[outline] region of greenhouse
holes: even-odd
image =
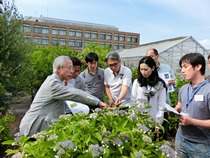
[[[195,52],[203,54],[206,60],[209,53],[205,47],[204,47],[196,40],[191,36],[183,36],[185,37],[180,37],[163,40],[145,44],[143,44],[137,47],[133,48],[119,50],[117,51],[120,55],[123,64],[131,68],[136,68],[140,59],[144,56],[145,56],[147,50],[154,48],[158,50],[159,54],[159,61],[162,63],[168,64],[172,68],[175,73],[180,73],[179,59],[184,55],[188,53],[195,53]]]

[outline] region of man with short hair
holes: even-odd
[[[177,131],[175,143],[175,147],[179,158],[206,158],[210,157],[210,83],[205,78],[205,65],[206,67],[205,58],[199,53],[190,53],[185,55],[180,59],[179,64],[181,68],[181,72],[184,78],[190,82],[182,87],[179,92],[178,102],[175,108],[177,111],[182,112],[179,116],[179,127]]]
[[[68,80],[70,81],[65,81],[65,85],[69,87],[70,88],[74,88],[79,89],[85,91],[85,81],[83,77],[78,74],[80,74],[81,64],[80,60],[79,59],[75,57],[71,57],[71,59],[73,63],[74,72],[72,74],[72,79]],[[74,114],[79,113],[81,112],[86,113],[86,114],[90,112],[90,108],[86,105],[81,103],[68,100],[67,102],[66,100],[66,112],[67,114],[71,114],[76,115]]]
[[[98,67],[98,60],[99,60],[98,56],[95,52],[92,52],[88,53],[85,59],[87,66],[87,68],[80,74],[85,80],[85,91],[94,96],[98,98],[102,101],[104,101],[105,90],[104,85],[104,69]]]
[[[108,54],[107,55],[105,59],[107,63],[108,66],[109,67],[104,70],[104,77],[105,77],[104,81],[106,93],[109,99],[109,106],[118,106],[122,104],[125,107],[129,107],[130,99],[131,99],[132,79],[132,74],[131,70],[127,67],[121,64],[121,60],[119,54],[115,52],[112,52]]]
[[[67,82],[67,86],[73,88],[81,89],[81,90],[85,91],[85,82],[84,78],[80,75],[81,67],[81,61],[77,58],[75,57],[71,57],[71,59],[73,63],[73,65],[74,71],[72,75],[72,79],[71,79]]]
[[[99,100],[99,99],[79,89],[69,88],[63,84],[63,80],[70,80],[74,71],[73,65],[71,59],[67,56],[58,56],[53,63],[53,74],[47,77],[39,89],[29,109],[21,121],[20,126],[20,130],[25,136],[29,135],[30,136],[36,133],[50,128],[50,122],[58,118],[60,115],[65,114],[65,101],[70,100],[83,103],[89,106],[96,107],[100,106],[103,110],[108,106]]]

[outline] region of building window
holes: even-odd
[[[124,49],[126,47],[122,44],[120,44],[119,49]]]
[[[112,45],[109,43],[105,44],[110,48],[112,48]]]
[[[65,46],[66,44],[66,40],[65,39],[61,39],[60,38],[59,43],[61,46]]]
[[[125,36],[123,35],[120,36],[120,41],[125,41]]]
[[[101,33],[100,35],[100,39],[105,39],[105,33]]]
[[[49,39],[47,38],[43,38],[42,41],[43,46],[44,45],[48,45],[49,43]]]
[[[119,45],[114,45],[114,50],[119,49]]]
[[[105,46],[105,43],[100,43],[100,46]]]
[[[41,30],[40,26],[34,26],[34,33],[40,33],[41,31]]]
[[[76,37],[82,37],[82,31],[76,31]]]
[[[106,36],[106,40],[111,40],[112,39],[112,35],[111,34],[107,34]]]
[[[89,41],[85,41],[85,46],[89,45],[91,43]]]
[[[30,25],[23,25],[23,31],[26,32],[30,32]]]
[[[74,30],[70,30],[69,32],[69,36],[70,36],[74,37],[75,35],[75,31]]]
[[[115,41],[119,41],[119,35],[114,35],[114,39]]]
[[[75,45],[75,41],[74,40],[70,40],[69,42],[69,46],[74,47]]]
[[[42,28],[42,33],[45,34],[49,34],[49,28]]]
[[[130,37],[127,37],[127,42],[132,42],[132,37],[128,36]]]
[[[91,35],[90,31],[86,31],[85,34],[85,38],[90,38],[91,36]]]
[[[52,41],[52,45],[54,46],[58,45],[58,39],[53,38]]]
[[[65,36],[66,34],[66,30],[62,29],[60,31],[60,35]]]
[[[82,47],[82,41],[76,41],[76,47]]]
[[[54,35],[58,35],[58,28],[52,28],[52,34]]]
[[[30,43],[30,36],[24,36],[23,38],[24,42],[29,43]]]
[[[133,37],[132,39],[133,40],[131,41],[136,43],[137,41],[137,37]]]
[[[97,39],[98,38],[98,34],[95,32],[94,31],[91,35],[91,36],[93,39]]]
[[[39,37],[34,37],[34,44],[41,44],[41,38]]]

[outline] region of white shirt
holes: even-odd
[[[104,71],[104,84],[110,86],[110,90],[112,97],[114,100],[115,101],[119,96],[121,91],[122,85],[127,85],[128,87],[128,91],[126,95],[122,100],[121,103],[125,105],[129,103],[130,103],[131,94],[132,84],[132,73],[130,69],[129,68],[122,65],[121,64],[119,73],[116,76],[110,68],[106,68]]]
[[[164,113],[163,109],[163,105],[166,101],[166,89],[162,86],[161,86],[162,88],[156,92],[154,96],[150,97],[148,105],[153,107],[147,112],[152,116],[152,117],[155,121],[161,124],[162,124],[163,120]],[[137,80],[136,78],[133,83],[132,91],[131,96],[131,105],[134,105],[141,102],[141,100],[145,100],[148,101],[148,98],[144,95],[143,90],[142,86],[141,88]]]

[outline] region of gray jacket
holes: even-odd
[[[69,100],[73,101],[80,102],[89,106],[97,106],[99,100],[95,97],[86,93],[81,90],[73,88],[67,88],[69,87],[63,85],[62,81],[60,79],[56,74],[52,74],[52,75],[47,77],[47,78],[43,83],[37,93],[31,105],[29,110],[27,111],[20,124],[20,132],[21,132],[25,135],[32,135],[43,130],[48,129],[49,129],[50,122],[56,119],[61,115],[65,113],[65,100]]]

